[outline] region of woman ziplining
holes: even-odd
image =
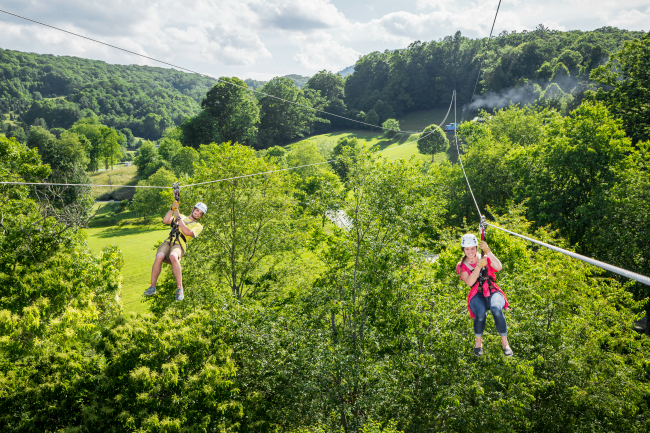
[[[471,288],[467,300],[467,306],[470,316],[474,321],[474,332],[476,338],[474,352],[475,356],[483,356],[482,336],[486,325],[487,311],[491,312],[498,332],[501,338],[503,353],[508,357],[513,355],[507,339],[507,326],[505,317],[502,310],[510,307],[504,293],[495,283],[495,273],[502,269],[502,265],[498,258],[492,253],[487,243],[482,241],[480,247],[483,253],[480,258],[478,252],[478,242],[476,236],[472,234],[465,234],[460,241],[464,256],[458,264],[456,270],[461,280]]]

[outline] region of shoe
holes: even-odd
[[[156,288],[155,286],[151,286],[142,294],[145,296],[152,296],[156,294]]]
[[[184,295],[183,288],[181,287],[176,289],[176,301],[181,301],[184,299]]]
[[[503,349],[504,354],[506,357],[510,357],[513,356],[513,352],[509,346],[505,346],[507,347]]]
[[[474,350],[474,355],[478,356],[479,357],[483,355],[483,348],[481,347],[475,347]]]

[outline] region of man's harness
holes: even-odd
[[[186,238],[180,229],[179,223],[174,215],[171,222],[171,228],[169,236],[165,241],[170,243],[170,245],[178,244],[182,246],[180,239],[186,244],[187,242]],[[174,192],[174,196],[175,202],[180,202],[179,198],[180,196],[180,182],[175,182],[172,186]]]

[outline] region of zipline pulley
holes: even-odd
[[[481,215],[481,221],[480,219],[479,229],[481,233],[481,240],[484,241],[485,241],[485,236],[487,227],[487,223],[484,215]]]

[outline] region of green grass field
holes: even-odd
[[[391,139],[386,138],[380,130],[375,131],[356,129],[352,130],[345,130],[313,136],[291,143],[287,147],[308,143],[315,144],[319,151],[325,158],[329,158],[338,140],[345,137],[355,137],[363,144],[366,149],[378,151],[384,157],[391,160],[400,158],[409,159],[414,155],[417,160],[430,161],[431,157],[420,153],[417,148],[417,134],[399,134]],[[444,119],[448,109],[433,109],[409,113],[399,118],[401,130],[422,130],[432,124],[440,124]],[[446,152],[435,154],[434,161],[440,162],[451,159]],[[451,123],[454,119],[447,118],[444,124]],[[453,136],[447,135],[451,142]]]
[[[122,165],[117,165],[111,170],[100,171],[90,176],[93,184],[104,185],[134,185],[138,183],[137,168],[135,165],[126,166]],[[134,188],[104,187],[97,187],[92,189],[93,197],[98,200],[111,200],[120,201],[126,199],[133,199]]]
[[[151,268],[155,255],[155,249],[160,242],[166,238],[169,228],[161,223],[147,225],[133,224],[127,224],[135,219],[135,212],[112,213],[120,207],[117,203],[113,205],[101,203],[96,203],[94,209],[98,209],[97,218],[91,221],[90,228],[84,230],[88,237],[88,244],[91,250],[98,255],[105,246],[116,245],[122,252],[124,260],[124,265],[122,269],[123,281],[121,293],[125,313],[145,313],[148,308],[142,301],[142,294],[149,284]]]

